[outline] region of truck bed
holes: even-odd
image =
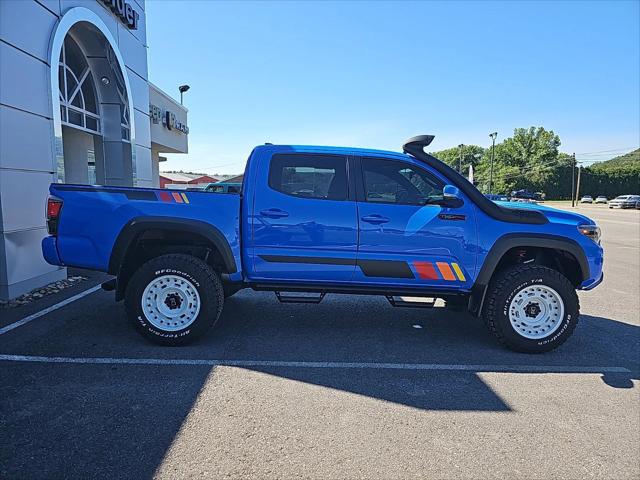
[[[117,239],[126,226],[133,224],[138,218],[151,219],[159,223],[175,220],[205,224],[223,235],[231,248],[231,253],[236,264],[236,270],[240,272],[240,252],[239,233],[240,195],[190,191],[126,187],[108,187],[66,184],[51,184],[50,189],[51,195],[63,201],[57,237],[48,237],[43,241],[53,243],[43,245],[46,256],[58,257],[59,263],[107,272]]]

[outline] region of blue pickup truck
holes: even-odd
[[[466,311],[483,318],[490,332],[509,348],[525,352],[548,352],[563,343],[575,329],[580,314],[576,290],[590,290],[602,282],[603,251],[600,245],[600,228],[585,216],[535,205],[501,203],[488,200],[462,176],[424,151],[434,136],[422,135],[405,142],[402,153],[365,149],[307,146],[263,145],[255,148],[248,159],[241,193],[230,194],[139,188],[52,184],[47,205],[48,236],[43,241],[43,254],[48,263],[104,271],[116,277],[103,286],[115,290],[116,301],[124,299],[127,316],[142,335],[162,345],[183,345],[203,335],[218,321],[226,298],[243,288],[273,291],[281,302],[319,303],[327,293],[384,295],[393,306],[422,307],[442,306]]]

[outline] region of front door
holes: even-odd
[[[253,278],[259,280],[339,283],[351,281],[355,268],[357,245],[357,213],[354,193],[349,191],[348,156],[311,153],[277,153],[269,159],[264,159],[259,167],[258,178],[251,222],[253,231],[252,241]]]
[[[373,284],[408,287],[433,287],[437,289],[458,288],[470,288],[475,268],[476,254],[476,238],[475,207],[466,198],[463,205],[457,208],[442,207],[444,181],[417,161],[375,157],[364,157],[360,159],[362,192],[358,204],[360,237],[359,241],[358,266],[354,275],[354,281]]]

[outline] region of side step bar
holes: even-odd
[[[319,304],[325,297],[326,293],[322,292],[322,293],[308,295],[300,294],[293,294],[290,292],[286,292],[274,291],[275,295],[280,303],[296,303],[315,304]]]
[[[395,296],[387,295],[386,297],[388,301],[393,307],[416,308],[436,308],[445,306],[444,300],[434,297],[417,297]]]

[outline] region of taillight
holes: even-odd
[[[58,225],[59,218],[63,203],[60,199],[50,196],[47,200],[46,212],[46,216],[48,232],[51,235],[57,235]]]

